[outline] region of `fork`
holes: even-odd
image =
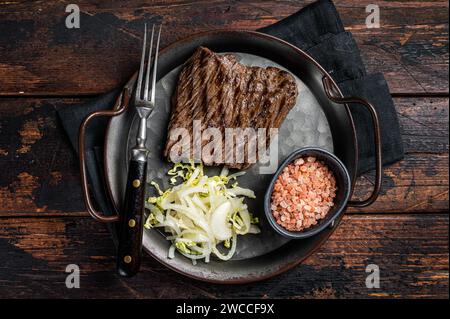
[[[153,60],[153,67],[151,67],[152,61],[152,53],[155,31],[155,27],[153,24],[151,35],[147,64],[145,65],[147,46],[147,25],[145,25],[142,53],[139,72],[136,87],[134,103],[139,119],[139,126],[136,140],[136,144],[131,151],[123,209],[120,215],[119,226],[119,241],[117,257],[117,269],[119,274],[126,277],[130,277],[136,274],[139,270],[141,261],[144,211],[146,177],[147,171],[147,158],[149,151],[145,146],[146,140],[147,119],[155,107],[156,83],[157,67],[159,46],[161,30],[162,25],[159,28]],[[149,87],[150,81],[151,77],[151,86]]]

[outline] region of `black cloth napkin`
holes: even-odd
[[[381,132],[383,164],[388,164],[402,159],[404,154],[399,125],[393,102],[386,82],[382,74],[367,74],[356,43],[351,34],[345,30],[334,4],[328,0],[320,0],[305,7],[296,13],[272,25],[258,30],[285,40],[295,45],[309,54],[322,65],[338,84],[344,95],[348,96],[353,95],[368,99],[376,108],[379,116]],[[106,122],[98,122],[89,129],[87,135],[87,154],[86,163],[88,175],[94,196],[101,210],[105,212],[113,212],[105,191],[103,171],[103,143],[106,127]],[[57,108],[58,114],[65,129],[76,151],[78,140],[78,129],[82,121],[89,113],[98,110],[112,107],[119,91],[113,91],[92,100],[88,103],[64,108]],[[359,158],[358,173],[361,174],[374,168],[374,144],[373,127],[369,112],[361,105],[349,105],[355,124],[359,148]]]
[[[357,96],[366,99],[373,104],[378,114],[380,124],[383,165],[389,164],[401,160],[404,156],[402,139],[396,111],[384,76],[380,73],[368,75],[364,65],[357,45],[351,34],[345,31],[343,24],[332,1],[328,0],[319,0],[306,7],[294,14],[274,24],[258,30],[262,32],[276,36],[295,45],[309,54],[332,76],[345,96]],[[362,174],[375,168],[375,162],[374,133],[370,113],[364,106],[356,104],[349,105],[355,125],[359,150],[358,174]]]
[[[105,117],[93,120],[88,128],[85,140],[85,162],[87,175],[91,192],[99,210],[108,215],[113,215],[116,213],[114,207],[108,197],[105,183],[105,179],[103,167],[103,145],[108,121]],[[87,103],[65,107],[61,105],[56,106],[57,113],[73,147],[78,155],[78,133],[81,122],[85,119],[87,115],[98,110],[112,108],[121,90],[118,89],[94,98]]]

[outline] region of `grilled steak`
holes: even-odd
[[[248,155],[250,144],[254,142],[252,135],[246,135],[238,141],[238,137],[242,137],[242,130],[249,128],[256,132],[260,129],[265,129],[266,147],[270,142],[270,128],[278,129],[290,110],[295,104],[298,92],[295,80],[292,75],[285,71],[274,67],[245,66],[237,62],[233,54],[219,55],[201,46],[185,64],[179,76],[177,86],[172,99],[172,111],[168,129],[168,136],[164,154],[169,160],[175,161],[173,154],[179,155],[179,145],[190,147],[189,157],[197,160],[201,159],[205,165],[225,164],[229,167],[243,169],[249,167],[258,158],[251,160]],[[221,139],[212,150],[218,151],[212,159],[204,153],[196,152],[196,145],[204,147],[214,139],[212,135],[206,138],[195,134],[196,129],[203,133],[209,128],[215,128],[212,132],[221,133]],[[228,128],[235,129],[240,128],[233,138],[227,139]],[[239,149],[245,153],[243,160],[231,154]],[[189,137],[182,140],[179,129],[189,132]],[[177,151],[171,149],[177,145]]]

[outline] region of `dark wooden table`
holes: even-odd
[[[311,1],[227,1],[223,0],[193,1],[158,1],[76,2],[81,10],[81,29],[66,29],[65,24],[67,1],[0,2],[0,297],[135,297],[139,298],[198,297],[254,297],[313,298],[392,297],[449,298],[448,198],[449,184],[448,157],[449,133],[448,30],[448,1],[377,1],[381,11],[381,29],[367,29],[365,6],[373,1],[335,1],[347,29],[355,35],[369,72],[384,72],[390,87],[401,124],[406,154],[406,159],[385,169],[382,194],[374,205],[362,210],[349,210],[336,231],[323,247],[301,265],[285,274],[264,282],[243,286],[221,286],[197,282],[170,271],[149,257],[145,257],[141,273],[133,279],[122,279],[115,274],[114,248],[107,229],[88,216],[83,205],[77,160],[56,116],[55,105],[68,107],[119,86],[138,68],[142,23],[165,21],[164,45],[195,32],[220,28],[253,29],[267,25],[293,13]],[[81,289],[66,289],[67,264],[78,264],[81,272]],[[366,289],[366,266],[372,262],[380,267],[380,289]],[[368,174],[358,184],[357,193],[362,196],[369,191],[374,175]]]

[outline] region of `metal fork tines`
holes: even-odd
[[[157,67],[160,38],[162,25],[159,29],[156,42],[155,51],[153,54],[153,67],[152,64],[152,54],[155,31],[155,27],[153,24],[151,34],[150,45],[148,51],[148,59],[147,57],[147,25],[145,25],[145,29],[143,41],[143,45],[139,73],[136,86],[135,99],[135,103],[136,109],[140,118],[140,124],[137,139],[137,146],[143,148],[145,147],[146,133],[146,121],[155,106],[156,84]],[[145,80],[144,77],[144,67],[145,69]],[[151,77],[151,86],[149,86],[150,82]],[[144,62],[147,58],[147,63]]]

